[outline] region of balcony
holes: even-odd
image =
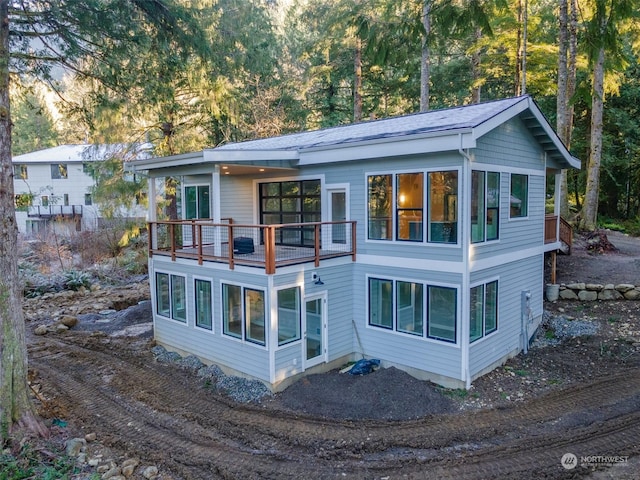
[[[83,211],[83,205],[49,205],[47,206],[30,206],[27,213],[28,217],[37,218],[44,218],[48,219],[53,218],[75,218],[82,217]]]
[[[194,259],[201,265],[204,261],[228,264],[231,270],[237,265],[264,268],[267,274],[274,274],[277,267],[312,262],[317,268],[324,259],[349,256],[355,261],[356,251],[356,221],[323,222],[271,225],[252,225],[234,224],[231,219],[226,223],[217,224],[207,220],[194,220],[149,222],[149,256],[170,256],[173,262],[177,258]]]
[[[572,245],[573,231],[571,225],[563,218],[556,215],[545,215],[544,234],[544,244],[554,243],[559,240],[568,251],[565,253],[570,253],[571,245]]]

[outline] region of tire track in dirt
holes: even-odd
[[[540,473],[549,478],[564,478],[570,474],[560,467],[560,457],[569,451],[580,455],[637,453],[640,442],[640,422],[637,411],[640,392],[640,372],[633,370],[553,393],[509,408],[435,416],[404,422],[363,421],[359,422],[315,418],[251,406],[239,406],[205,390],[192,374],[173,366],[154,363],[149,354],[117,345],[117,356],[113,345],[85,335],[71,335],[44,339],[30,346],[30,364],[39,371],[45,390],[52,390],[68,405],[75,405],[72,416],[96,431],[113,446],[124,451],[142,450],[144,456],[187,478],[334,478],[345,472],[349,478],[396,475],[420,478],[484,478],[497,475]],[[579,422],[567,431],[557,420],[597,406],[605,413],[602,423],[586,425]],[[532,430],[546,433],[533,438],[525,433]],[[525,439],[517,438],[520,431],[526,435]]]

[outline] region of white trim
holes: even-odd
[[[475,287],[482,285],[484,285],[485,299],[483,299],[483,306],[485,305],[486,297],[486,285],[493,282],[497,282],[496,303],[496,329],[492,332],[488,334],[484,335],[485,323],[484,311],[483,314],[483,335],[479,338],[472,342],[471,343],[470,337],[468,343],[470,348],[476,345],[483,343],[484,340],[493,336],[499,332],[501,323],[500,316],[500,309],[499,305],[501,296],[500,297],[501,285],[500,278],[498,275],[492,276],[477,282],[474,282],[469,285],[469,293],[468,297],[470,301],[470,290]],[[470,331],[470,315],[469,317],[469,333]]]
[[[526,249],[508,253],[494,256],[475,261],[470,261],[470,271],[475,273],[492,267],[502,266],[509,263],[544,254],[545,250],[542,246],[537,246]]]
[[[268,314],[270,307],[269,297],[267,293],[269,286],[257,286],[250,284],[243,283],[235,281],[230,281],[220,278],[219,281],[220,314],[221,322],[220,337],[224,339],[228,339],[236,341],[246,345],[250,345],[263,350],[269,349],[270,336],[266,324],[269,319]],[[246,318],[244,309],[245,303],[244,295],[245,289],[249,289],[263,292],[263,296],[265,303],[264,309],[265,323],[265,341],[264,345],[252,341],[246,340]],[[224,309],[223,286],[224,284],[241,287],[242,313],[242,332],[240,338],[228,334],[224,332]]]
[[[192,275],[193,297],[194,312],[193,319],[193,329],[199,332],[201,331],[210,334],[215,335],[215,317],[214,306],[215,308],[214,299],[214,279],[200,275],[195,274]],[[196,292],[195,285],[197,280],[209,282],[211,290],[210,294],[211,308],[211,329],[204,328],[197,325],[197,305]]]
[[[414,269],[437,272],[443,272],[459,274],[463,274],[465,270],[465,266],[463,260],[457,261],[448,261],[427,259],[423,259],[412,257],[400,257],[386,256],[362,254],[358,254],[355,262],[359,264],[390,267]]]
[[[274,332],[275,339],[274,346],[274,350],[280,350],[295,344],[303,340],[302,323],[302,315],[304,292],[303,288],[304,286],[304,281],[302,282],[279,285],[277,287],[273,285],[273,276],[270,276],[271,281],[270,286],[273,292],[273,297],[272,299],[273,305],[272,309],[275,313],[273,318],[275,319],[274,323],[275,327]],[[277,293],[281,290],[291,289],[292,288],[299,288],[299,321],[300,335],[298,339],[289,341],[285,344],[279,345],[278,331],[279,321],[278,308]]]
[[[459,202],[462,206],[462,214],[460,219],[462,242],[462,262],[465,267],[462,276],[461,289],[462,293],[459,300],[460,308],[460,312],[457,319],[460,323],[460,345],[461,349],[460,368],[460,378],[466,382],[466,387],[470,388],[470,376],[469,327],[469,301],[470,263],[472,245],[471,240],[471,209],[472,173],[471,158],[461,147],[459,151],[463,159],[463,172],[461,178],[461,182],[460,189],[463,193],[463,201]],[[484,211],[485,221],[485,239],[486,237],[486,180],[485,183],[485,207]]]
[[[327,363],[329,350],[328,339],[328,292],[325,290],[311,294],[303,296],[301,308],[302,312],[301,323],[302,337],[302,371],[306,371],[307,369],[322,363]],[[321,355],[314,357],[310,363],[307,357],[307,330],[306,305],[308,301],[321,300],[321,330],[322,351]]]
[[[265,340],[265,344],[268,348],[269,366],[269,377],[272,384],[276,381],[276,362],[275,358],[278,341],[277,328],[276,324],[278,316],[277,315],[277,293],[274,288],[273,275],[269,275],[268,278],[267,292],[269,292],[269,313],[267,316],[267,307],[265,304],[265,336],[267,332],[266,322],[269,321],[269,335]],[[266,300],[266,293],[265,295],[265,302]]]
[[[377,332],[389,333],[399,335],[406,339],[409,338],[432,343],[439,345],[446,345],[457,348],[461,348],[461,333],[458,324],[460,318],[461,306],[461,285],[457,284],[437,281],[433,282],[420,278],[401,277],[390,275],[382,275],[366,273],[364,290],[365,292],[365,313],[364,318],[365,328]],[[434,338],[428,336],[428,313],[429,309],[428,300],[428,287],[435,287],[450,288],[456,290],[456,337],[455,342]],[[396,293],[396,285],[397,281],[409,283],[417,283],[423,285],[423,330],[422,335],[417,335],[399,331],[397,330]],[[370,302],[369,291],[369,280],[372,278],[378,280],[392,282],[392,298],[393,302],[392,323],[391,329],[380,326],[369,324],[369,306]]]

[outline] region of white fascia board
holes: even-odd
[[[476,143],[469,129],[451,130],[445,133],[439,132],[429,135],[420,135],[408,137],[386,138],[372,141],[333,145],[327,147],[302,150],[299,165],[302,166],[333,163],[337,162],[392,157],[440,152],[456,151],[460,148],[466,149],[475,147]]]
[[[224,149],[222,150],[210,149],[203,152],[205,161],[215,163],[233,163],[242,164],[243,162],[262,161],[266,162],[271,161],[284,161],[298,160],[300,153],[296,150],[240,150]]]
[[[125,166],[126,170],[134,172],[142,170],[151,170],[172,167],[202,163],[204,158],[203,151],[195,152],[164,157],[158,157],[127,162]]]
[[[522,100],[478,125],[473,129],[474,133],[474,138],[478,139],[508,121],[522,112],[530,108],[530,105],[527,98],[523,98]],[[537,109],[534,104],[533,109]]]

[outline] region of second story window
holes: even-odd
[[[67,179],[68,175],[67,164],[51,164],[51,178],[54,179]]]
[[[23,164],[14,164],[13,169],[14,167],[14,178],[26,180],[28,177],[27,165]]]
[[[500,174],[496,172],[474,171],[472,173],[471,214],[471,242],[474,243],[498,239],[499,225],[500,179]]]
[[[429,172],[426,176],[423,172],[368,176],[368,240],[394,240],[420,242],[441,243],[456,244],[458,237],[458,170],[446,170]],[[427,214],[426,227],[424,217],[426,209]],[[427,193],[425,199],[425,176]]]
[[[48,207],[49,205],[49,197],[45,195],[41,197],[41,205],[44,207]]]
[[[86,206],[92,205],[92,196],[90,193],[86,193],[84,202]]]
[[[510,197],[510,218],[526,217],[528,214],[528,176],[519,174],[511,174]]]

